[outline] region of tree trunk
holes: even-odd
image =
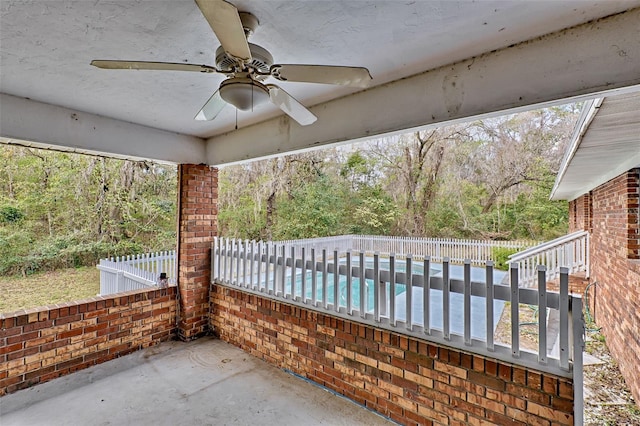
[[[107,177],[106,163],[105,158],[100,158],[101,171],[100,172],[100,181],[98,187],[98,193],[96,203],[97,218],[96,222],[96,229],[97,237],[100,238],[103,236],[104,230],[103,226],[104,222],[105,212],[106,195],[109,189],[107,181]]]
[[[274,190],[267,198],[266,211],[266,239],[270,242],[273,238],[273,234],[274,216],[276,208],[275,202],[276,198],[276,194]]]

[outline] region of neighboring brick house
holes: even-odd
[[[585,107],[577,125],[571,145],[566,154],[551,195],[552,199],[569,201],[570,231],[587,230],[590,236],[590,284],[587,294],[588,302],[597,323],[605,335],[607,344],[636,400],[640,402],[640,161],[640,92],[607,97],[589,102]]]

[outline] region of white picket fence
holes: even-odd
[[[402,261],[391,253],[374,252],[371,256],[363,250],[354,251],[315,246],[310,249],[293,244],[215,238],[212,248],[212,283],[233,287],[268,298],[453,347],[574,379],[576,418],[580,418],[578,405],[582,403],[582,359],[584,326],[581,297],[568,294],[568,268],[560,268],[560,293],[546,292],[546,266],[537,266],[537,288],[520,287],[518,265],[513,263],[509,272],[509,286],[493,282],[493,262],[487,262],[483,281],[472,281],[471,261],[465,260],[463,278],[452,278],[451,260],[445,257],[439,270],[433,270],[433,257],[417,258],[407,252]],[[538,335],[538,350],[534,352],[520,348],[521,327],[520,308],[522,304],[535,306],[540,313],[534,327]],[[496,301],[502,309],[511,309],[511,343],[495,342]],[[554,327],[546,326],[553,313],[559,319]],[[463,322],[454,327],[456,321]]]
[[[293,240],[283,240],[274,242],[274,243],[290,247],[294,247],[298,256],[303,249],[308,253],[314,248],[330,247],[332,249],[336,249],[342,252],[348,250],[353,249],[353,245],[354,235],[343,235],[339,236],[312,238]]]
[[[340,252],[351,250],[363,251],[369,254],[376,252],[385,253],[394,253],[400,255],[408,253],[418,256],[431,256],[432,261],[441,261],[445,258],[449,258],[450,262],[461,264],[467,259],[474,265],[484,265],[487,261],[494,260],[493,249],[499,247],[520,250],[535,246],[537,242],[524,240],[510,241],[432,238],[358,235],[343,235],[343,236],[277,241],[273,243],[296,247],[296,255],[300,255],[303,247],[308,254],[312,248],[323,248],[336,249]]]
[[[510,256],[508,263],[511,265],[518,265],[519,277],[519,281],[524,285],[534,285],[537,278],[537,265],[545,265],[547,270],[547,279],[551,280],[559,278],[562,266],[568,268],[569,273],[572,274],[579,272],[584,272],[587,277],[589,276],[589,235],[587,231],[577,231],[517,253]]]
[[[441,261],[445,258],[449,258],[452,263],[462,263],[466,260],[470,260],[473,265],[484,265],[487,261],[494,260],[493,253],[493,248],[523,249],[537,244],[531,241],[505,241],[435,238],[373,236],[353,235],[352,249],[372,253],[376,251],[383,253],[409,253],[420,256],[429,255],[433,261]]]
[[[176,285],[177,271],[177,260],[175,251],[165,251],[104,259],[101,259],[97,267],[100,271],[100,295],[105,295],[157,286],[166,284],[160,281],[160,274],[165,273],[167,278],[166,285]]]
[[[342,253],[351,250],[363,251],[369,254],[376,252],[394,253],[401,257],[408,253],[421,256],[430,256],[433,261],[441,261],[445,258],[449,258],[450,262],[461,264],[468,258],[473,265],[483,265],[488,261],[493,260],[493,247],[520,248],[530,247],[536,243],[525,241],[458,240],[454,239],[354,235],[340,236],[280,241],[275,243],[294,248],[298,257],[304,249],[309,254],[313,248],[328,247]],[[157,285],[160,273],[166,273],[169,285],[176,285],[177,263],[175,250],[163,252],[149,253],[105,259],[100,260],[98,267],[101,272],[100,294],[104,295],[144,288]]]

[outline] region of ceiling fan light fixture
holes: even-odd
[[[264,85],[256,81],[249,78],[233,78],[228,80],[223,81],[219,89],[220,97],[228,103],[243,111],[249,110],[259,105],[266,103],[270,101],[269,89]]]

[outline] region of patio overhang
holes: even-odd
[[[640,87],[640,28],[640,1],[588,2],[533,2],[522,4],[498,2],[428,2],[399,6],[396,2],[379,1],[355,8],[350,2],[307,3],[301,8],[285,2],[253,3],[237,0],[236,7],[256,13],[262,24],[252,41],[272,49],[279,62],[324,63],[367,66],[374,77],[371,89],[364,90],[285,82],[281,84],[319,118],[315,124],[303,128],[271,106],[238,115],[229,106],[213,122],[195,122],[192,117],[218,86],[221,76],[196,73],[97,70],[88,64],[96,58],[213,62],[206,44],[217,41],[193,2],[187,1],[158,4],[99,2],[93,6],[79,1],[68,8],[63,1],[47,2],[46,7],[23,1],[2,2],[0,34],[3,50],[0,65],[0,135],[11,142],[125,158],[158,160],[165,162],[222,165],[374,137],[456,121],[601,96]]]
[[[197,137],[174,133],[76,110],[0,93],[0,104],[2,108],[0,119],[0,142],[41,148],[135,160],[150,160],[169,163],[200,163],[205,156],[206,148],[205,141]]]
[[[590,101],[586,104],[576,126],[569,149],[567,150],[551,194],[552,200],[573,200],[619,175],[635,167],[640,167],[640,96],[637,92],[613,96],[609,96]]]

